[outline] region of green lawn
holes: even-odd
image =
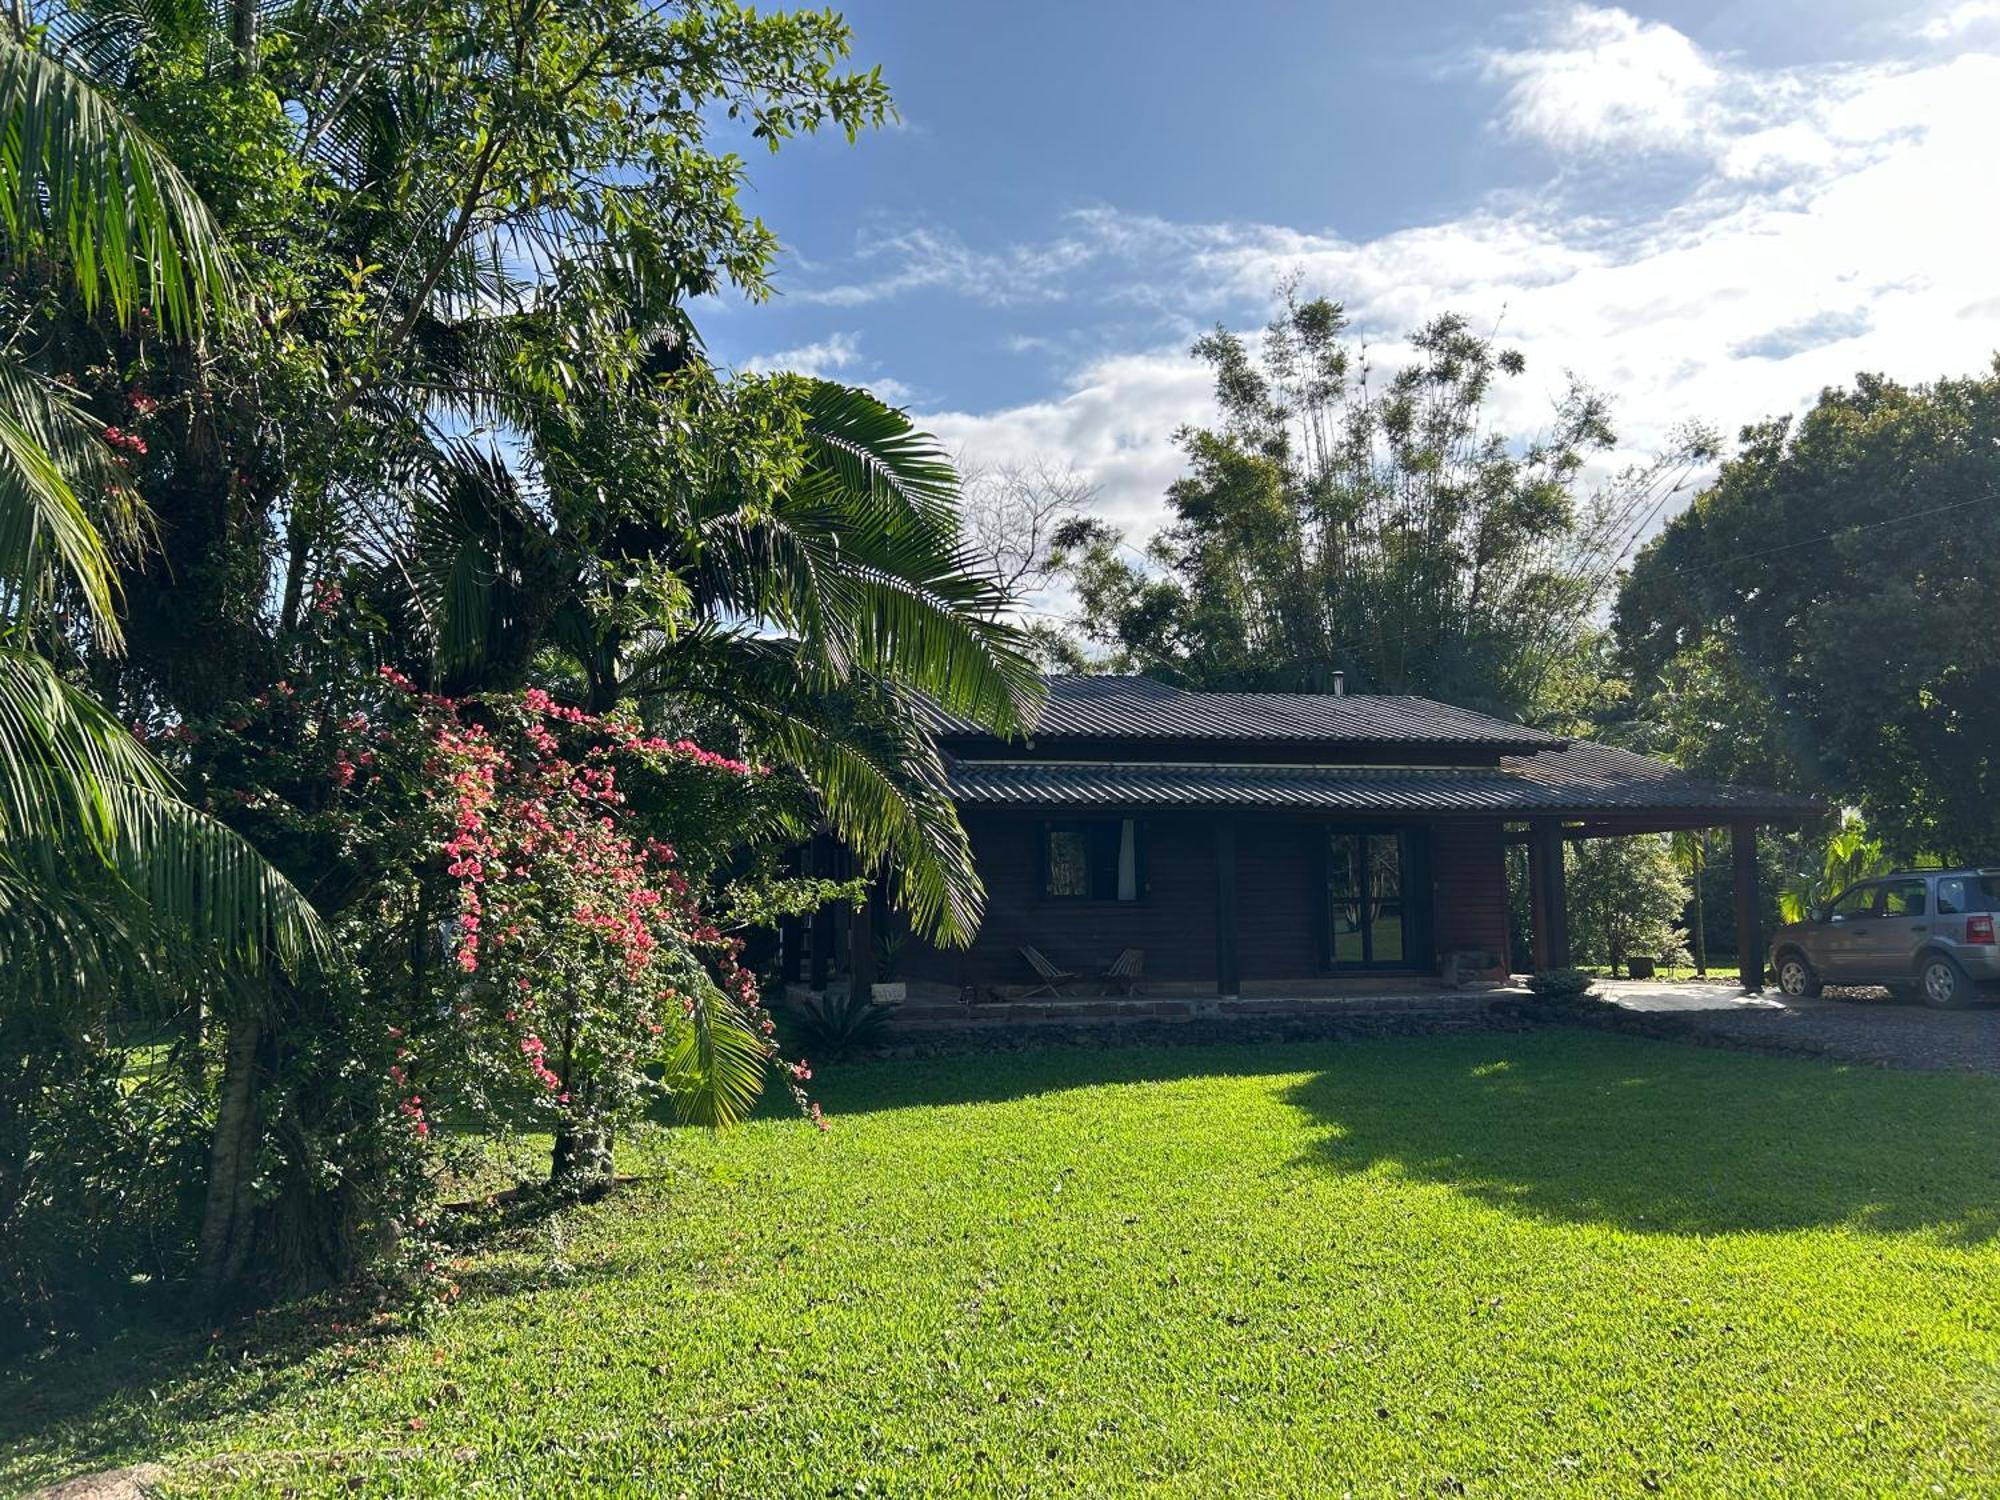
[[[1037,1053],[855,1066],[822,1075],[833,1133],[773,1119],[718,1138],[683,1132],[625,1163],[657,1174],[648,1184],[487,1251],[463,1269],[464,1302],[427,1337],[279,1333],[272,1320],[195,1337],[143,1334],[0,1384],[0,1485],[24,1485],[114,1462],[164,1458],[181,1492],[832,1495],[1155,1491],[1190,1496],[1313,1494],[1994,1493],[2000,1489],[2000,1085],[1983,1077],[1889,1074],[1550,1028],[1534,1033],[1319,1045]]]

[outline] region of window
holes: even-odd
[[[1883,897],[1880,914],[1886,917],[1904,917],[1923,916],[1926,911],[1926,890],[1923,880],[1908,880],[1889,883],[1883,887]]]
[[[1137,901],[1141,885],[1139,828],[1133,819],[1106,819],[1048,823],[1043,830],[1042,892],[1049,899]]]
[[[1861,885],[1853,888],[1841,895],[1831,906],[1830,915],[1833,920],[1852,920],[1857,918],[1873,916],[1879,887],[1872,885]]]
[[[1327,892],[1330,929],[1327,954],[1334,966],[1398,966],[1406,963],[1414,951],[1409,932],[1409,907],[1406,898],[1406,843],[1403,835],[1394,831],[1378,833],[1330,833],[1327,854]]]
[[[1083,827],[1058,827],[1049,829],[1046,892],[1052,898],[1087,898],[1091,893],[1090,870],[1090,842],[1088,830]]]
[[[2000,877],[1980,876],[1976,877],[1952,877],[1939,880],[1938,888],[1938,910],[1940,914],[1982,913],[2000,911]]]

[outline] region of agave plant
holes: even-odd
[[[834,1061],[881,1043],[894,1019],[896,1005],[878,1001],[847,986],[832,986],[825,992],[787,1003],[785,1017],[789,1043],[815,1061]]]

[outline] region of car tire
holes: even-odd
[[[1821,994],[1822,984],[1820,978],[1803,955],[1796,952],[1788,952],[1781,955],[1777,962],[1775,976],[1778,990],[1789,998],[1812,998]]]
[[[1917,996],[1925,1005],[1938,1009],[1956,1009],[1968,1004],[1973,987],[1961,968],[1946,954],[1933,953],[1921,959],[1918,968]]]

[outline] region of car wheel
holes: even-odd
[[[1779,989],[1786,997],[1807,998],[1820,995],[1822,982],[1802,954],[1788,953],[1779,958],[1776,974]]]
[[[1921,963],[1918,972],[1918,994],[1924,1003],[1934,1008],[1946,1009],[1957,1008],[1968,1002],[1971,987],[1963,972],[1953,960],[1942,954],[1928,955]]]

